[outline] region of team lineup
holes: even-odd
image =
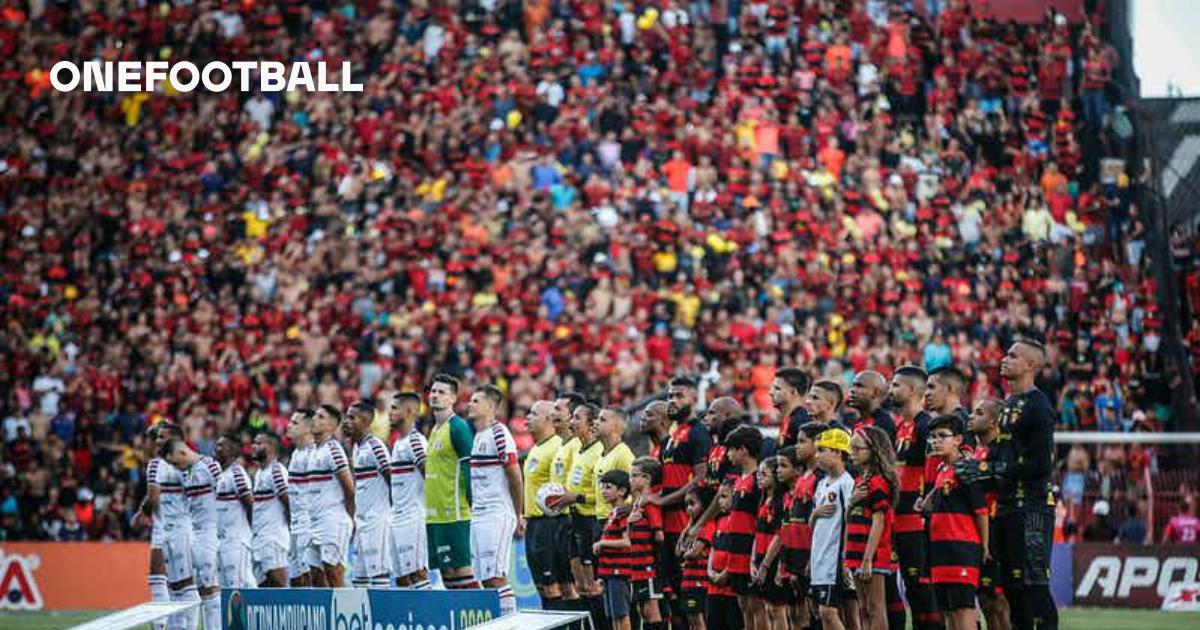
[[[292,412],[284,440],[272,432],[257,433],[252,441],[253,477],[242,465],[242,435],[222,435],[211,459],[193,450],[178,425],[163,421],[148,430],[147,496],[140,513],[152,523],[149,583],[153,600],[200,603],[155,625],[168,630],[221,627],[220,589],[263,587],[431,588],[430,571],[437,570],[445,589],[497,589],[503,615],[517,610],[508,576],[514,539],[524,537],[526,558],[544,609],[589,611],[596,628],[793,629],[976,629],[978,605],[989,629],[1057,628],[1057,613],[1048,585],[1054,501],[1050,480],[1053,458],[1053,409],[1033,380],[1047,358],[1040,342],[1019,339],[1000,364],[1009,398],[976,400],[970,410],[962,406],[965,377],[952,366],[928,373],[914,366],[898,367],[889,379],[874,370],[857,373],[847,393],[837,381],[812,379],[801,368],[778,369],[770,398],[783,417],[777,440],[768,440],[733,398],[717,398],[700,410],[698,382],[686,376],[671,380],[666,399],[647,404],[636,427],[650,439],[650,454],[639,458],[624,440],[631,418],[622,407],[594,405],[576,392],[533,403],[526,416],[534,444],[521,463],[515,438],[498,416],[505,394],[493,384],[477,385],[467,398],[465,419],[454,411],[465,387],[452,375],[435,375],[425,394],[433,425],[427,436],[418,429],[421,395],[403,391],[383,401],[394,440],[390,447],[371,431],[377,403],[359,400],[344,410],[328,405]]]

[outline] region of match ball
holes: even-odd
[[[561,510],[555,502],[567,492],[562,484],[556,483],[548,483],[539,488],[536,497],[536,503],[539,508],[545,515],[552,516],[558,516]],[[549,500],[555,506],[548,505]]]

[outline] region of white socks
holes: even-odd
[[[425,579],[414,583],[408,588],[419,590],[432,590],[432,584],[429,579]]]
[[[168,630],[196,630],[199,613],[198,607],[193,607],[187,611],[170,615],[168,619]],[[193,583],[179,590],[172,590],[169,595],[172,602],[199,602],[200,598],[196,587]]]
[[[151,596],[151,601],[157,603],[165,603],[171,600],[170,592],[167,583],[167,579],[165,575],[152,574],[148,576],[148,583]],[[161,618],[153,622],[153,630],[165,630],[167,623],[166,619]]]
[[[219,591],[209,597],[203,598],[202,603],[204,626],[204,630],[222,630],[221,611],[221,599]]]
[[[511,585],[506,584],[498,589],[501,617],[516,613],[516,599]]]

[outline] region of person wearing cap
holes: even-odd
[[[1092,507],[1092,516],[1091,520],[1084,529],[1082,537],[1084,542],[1111,543],[1117,539],[1116,530],[1112,527],[1110,518],[1111,508],[1109,502],[1102,499],[1095,502]]]
[[[967,630],[976,628],[977,616],[975,602],[985,550],[989,549],[989,533],[988,510],[983,484],[959,477],[955,471],[955,463],[965,456],[962,449],[963,427],[958,415],[941,415],[930,422],[929,431],[934,456],[941,459],[932,487],[925,496],[917,500],[915,508],[929,514],[930,532],[929,558],[931,579],[934,585],[935,597],[948,630]]]
[[[841,428],[830,428],[817,437],[817,465],[826,475],[818,482],[814,496],[815,508],[810,519],[812,526],[812,549],[809,568],[812,598],[816,603],[825,630],[841,630],[845,627],[840,616],[841,603],[853,594],[852,580],[847,579],[849,574],[843,562],[845,542],[846,518],[854,487],[854,479],[846,470],[851,447],[851,435]],[[847,617],[856,617],[856,607]]]

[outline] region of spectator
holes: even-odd
[[[1200,529],[1200,520],[1197,516],[1197,502],[1196,495],[1189,492],[1183,498],[1179,505],[1179,512],[1170,519],[1163,533],[1163,542],[1186,544],[1197,544],[1197,533]]]
[[[1099,500],[1092,505],[1092,518],[1084,530],[1082,538],[1084,542],[1107,543],[1113,543],[1117,538],[1117,534],[1110,523],[1110,506],[1107,501]]]
[[[1146,542],[1148,530],[1144,519],[1142,516],[1142,502],[1132,503],[1126,504],[1126,516],[1124,520],[1120,525],[1118,531],[1118,541],[1127,544],[1142,544]]]

